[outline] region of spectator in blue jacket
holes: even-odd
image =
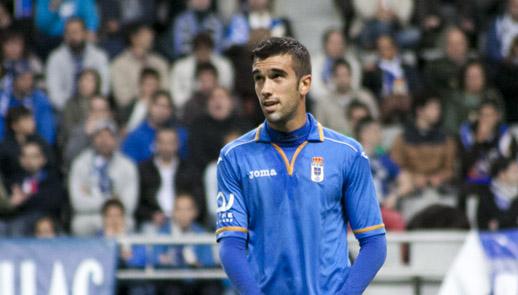
[[[13,91],[0,91],[0,139],[4,138],[6,129],[5,122],[7,111],[11,108],[20,106],[24,106],[33,112],[36,125],[37,133],[45,139],[49,144],[53,145],[56,140],[56,124],[52,108],[48,98],[42,91],[35,89],[34,84],[33,74],[29,65],[25,63],[18,65],[14,71]]]
[[[214,40],[216,50],[219,51],[221,49],[223,40],[224,27],[222,22],[215,13],[213,13],[210,9],[213,0],[188,0],[188,10],[177,16],[173,23],[172,31],[173,33],[173,57],[176,58],[190,53],[192,49],[191,41],[198,33],[205,32],[209,32]]]
[[[486,54],[489,60],[494,61],[502,61],[508,54],[513,40],[515,36],[518,36],[518,0],[507,0],[507,7],[504,13],[496,18],[489,28],[487,36],[486,47]]]
[[[36,4],[36,20],[35,18],[36,28],[41,32],[50,36],[62,36],[64,32],[64,27],[67,20],[72,17],[80,17],[84,22],[88,31],[92,34],[96,33],[99,26],[99,18],[96,9],[94,0],[38,0]]]
[[[178,246],[155,246],[154,253],[157,265],[161,267],[173,267],[178,268],[201,267],[206,268],[215,267],[216,263],[213,254],[213,249],[207,245],[182,245]],[[193,195],[187,192],[176,194],[172,215],[172,219],[165,223],[159,231],[160,234],[172,236],[173,238],[185,235],[196,235],[208,233],[203,227],[195,222],[199,212]],[[189,294],[221,294],[221,284],[217,281],[211,281],[203,282],[192,280],[186,280],[173,283],[165,287],[166,294],[187,294],[186,290],[196,290]]]
[[[180,155],[181,157],[186,155],[186,146],[187,134],[186,129],[176,126],[173,117],[173,107],[171,97],[167,91],[159,91],[152,96],[148,112],[147,119],[143,122],[131,132],[127,136],[123,143],[121,148],[122,152],[132,159],[137,163],[140,163],[151,158],[153,155],[156,132],[159,128],[166,127],[175,127],[178,133],[180,145]]]

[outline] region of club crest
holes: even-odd
[[[314,157],[312,158],[311,167],[311,180],[318,183],[323,181],[324,179],[324,158],[322,157]]]

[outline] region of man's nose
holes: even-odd
[[[263,86],[261,90],[261,95],[263,98],[267,98],[271,96],[272,96],[273,83],[274,82],[269,79],[266,78],[264,82]]]

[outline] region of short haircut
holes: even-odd
[[[334,74],[336,70],[339,66],[344,66],[349,70],[347,71],[351,72],[351,67],[350,63],[345,60],[346,59],[340,58],[333,63],[332,68],[332,73]]]
[[[253,49],[252,54],[253,60],[264,59],[274,56],[287,54],[291,56],[294,71],[299,79],[303,76],[311,74],[311,65],[310,56],[307,48],[294,38],[288,37],[272,37],[262,41]]]
[[[379,122],[369,116],[370,117],[366,117],[357,122],[356,127],[355,125],[354,134],[355,136],[359,141],[361,133],[364,131],[365,127],[366,128],[372,124],[378,123]]]
[[[122,211],[123,215],[125,214],[125,208],[122,202],[118,199],[113,198],[108,200],[103,204],[101,212],[102,212],[102,216],[105,216],[107,211],[111,208],[113,207],[118,208]]]
[[[441,104],[440,94],[432,90],[428,90],[419,95],[415,98],[413,106],[413,110],[414,114],[417,114],[417,111],[428,105],[431,102],[435,101]]]
[[[198,209],[199,205],[198,207],[197,201],[192,192],[187,190],[180,190],[176,192],[175,197],[175,202],[178,200],[183,198],[191,200],[191,201],[193,205],[198,211],[199,207]]]
[[[142,69],[139,76],[139,81],[141,84],[144,80],[145,79],[150,77],[155,79],[159,81],[161,80],[161,78],[160,74],[156,69],[148,67],[146,67]]]
[[[127,26],[127,36],[129,40],[130,42],[131,40],[131,38],[137,34],[142,30],[145,29],[152,30],[151,26],[143,22],[136,22],[132,23]]]
[[[77,16],[74,16],[69,18],[66,20],[65,29],[69,24],[73,23],[77,23],[81,24],[82,27],[85,31],[86,29],[86,25],[83,19]]]
[[[33,114],[31,110],[23,106],[20,106],[9,109],[6,116],[6,122],[9,129],[12,125],[20,120],[20,119],[33,116]]]
[[[462,68],[459,74],[459,85],[461,89],[464,89],[465,85],[465,77],[467,72],[470,67],[476,66],[480,67],[483,75],[483,77],[484,75],[486,86],[488,82],[487,75],[487,70],[484,64],[479,60],[469,60]]]
[[[39,150],[41,154],[44,158],[46,158],[45,149],[42,143],[34,138],[29,138],[28,140],[21,145],[20,150],[21,153],[19,154],[23,155],[23,150],[28,146],[36,146]]]
[[[195,77],[199,77],[199,75],[203,72],[209,71],[212,72],[215,77],[218,77],[219,75],[217,68],[210,62],[201,62],[203,63],[198,63],[196,66],[195,73]]]
[[[158,138],[159,134],[164,133],[170,132],[176,134],[174,135],[178,135],[177,130],[175,128],[169,127],[161,127],[157,130],[156,134],[156,138]]]
[[[336,28],[329,28],[331,29],[327,29],[322,36],[322,44],[325,46],[329,40],[332,34],[339,33],[344,39],[345,37],[343,33],[340,29]]]
[[[346,118],[349,119],[351,118],[352,114],[355,109],[365,109],[370,115],[370,110],[366,104],[356,99],[347,105],[346,112]]]
[[[201,32],[196,35],[195,36],[192,40],[192,46],[193,50],[196,50],[202,47],[207,47],[211,49],[213,49],[215,46],[214,42],[211,35],[209,33],[205,32]]]
[[[168,90],[159,90],[155,92],[151,98],[151,102],[152,104],[156,103],[159,99],[163,97],[167,97],[168,99],[167,98],[168,103],[171,108],[174,108],[172,97]]]
[[[491,107],[496,110],[496,111],[500,113],[502,112],[501,107],[498,103],[497,101],[490,99],[484,99],[480,104],[478,108],[479,112],[482,108],[487,107]]]
[[[502,172],[506,171],[509,167],[514,161],[515,160],[509,157],[501,157],[497,159],[496,159],[491,166],[490,175],[493,179],[497,178]]]

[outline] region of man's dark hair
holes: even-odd
[[[338,33],[339,34],[343,36],[343,32],[340,29],[336,28],[331,28],[327,30],[326,30],[322,36],[322,42],[323,46],[325,46],[330,38],[332,34]]]
[[[350,63],[345,60],[346,59],[340,58],[333,63],[332,70],[333,75],[339,66],[344,66],[349,70],[347,71],[351,72],[351,67]]]
[[[175,108],[174,107],[172,100],[172,97],[168,90],[160,90],[156,92],[155,92],[151,98],[151,103],[156,103],[157,100],[164,96],[168,98],[168,102],[171,108]]]
[[[101,212],[102,212],[102,216],[105,216],[108,209],[109,209],[112,207],[119,208],[122,212],[124,216],[125,212],[125,208],[122,202],[118,199],[113,198],[108,200],[103,204]]]
[[[217,78],[219,74],[217,68],[210,62],[201,62],[203,63],[198,63],[196,66],[195,73],[195,77],[199,77],[199,76],[202,72],[209,71]]]
[[[439,103],[439,104],[443,104],[441,102],[440,95],[434,91],[432,90],[426,90],[425,92],[417,96],[414,101],[413,107],[413,111],[414,115],[417,115],[417,111],[421,109],[430,103],[430,102],[435,101]]]
[[[285,37],[281,38],[277,37],[273,37],[262,41],[253,49],[252,54],[253,60],[264,59],[274,56],[287,54],[292,57],[294,71],[299,79],[303,76],[311,74],[311,65],[309,53],[305,46],[295,39],[290,37]]]
[[[67,19],[65,25],[65,29],[69,24],[74,23],[80,23],[83,29],[86,30],[86,25],[83,19],[79,17],[75,16],[74,16]]]
[[[366,128],[372,124],[377,123],[377,121],[371,117],[369,116],[364,118],[359,121],[358,122],[355,127],[354,132],[355,137],[359,140],[361,134],[364,130]]]
[[[365,109],[369,115],[368,117],[370,117],[370,112],[371,114],[369,107],[364,103],[356,99],[355,98],[352,102],[347,105],[346,110],[346,118],[349,119],[351,118],[352,114],[355,109]]]
[[[502,113],[502,111],[501,107],[495,100],[489,99],[484,99],[480,104],[478,108],[479,111],[485,107],[491,107],[497,111],[497,112]]]
[[[45,147],[44,147],[42,142],[38,141],[36,138],[30,137],[22,144],[20,148],[21,154],[23,154],[23,151],[25,147],[30,146],[37,146],[41,154],[44,158],[47,158],[47,156],[45,152]]]
[[[126,27],[126,31],[128,42],[131,42],[131,38],[140,32],[141,30],[146,29],[153,31],[152,27],[149,25],[143,22],[133,22]]]
[[[82,70],[79,75],[79,81],[84,75],[91,74],[94,76],[94,77],[96,85],[95,89],[95,93],[96,95],[101,93],[101,86],[102,82],[101,77],[99,73],[96,69],[92,68],[86,68]]]
[[[514,161],[512,158],[506,157],[501,157],[496,160],[495,160],[491,166],[490,175],[492,179],[494,179],[498,177],[500,173],[505,172]]]
[[[13,124],[19,121],[20,119],[33,116],[33,114],[31,110],[23,106],[17,106],[19,107],[15,107],[8,110],[6,118],[6,121],[8,128],[11,128]]]
[[[202,32],[195,35],[195,36],[192,40],[192,47],[194,51],[200,48],[201,47],[207,47],[211,49],[213,49],[215,46],[212,36],[208,33],[206,32]]]
[[[160,73],[156,70],[152,68],[148,67],[146,67],[141,70],[139,78],[139,82],[142,83],[144,79],[148,78],[149,77],[155,78],[156,80],[160,81]]]

